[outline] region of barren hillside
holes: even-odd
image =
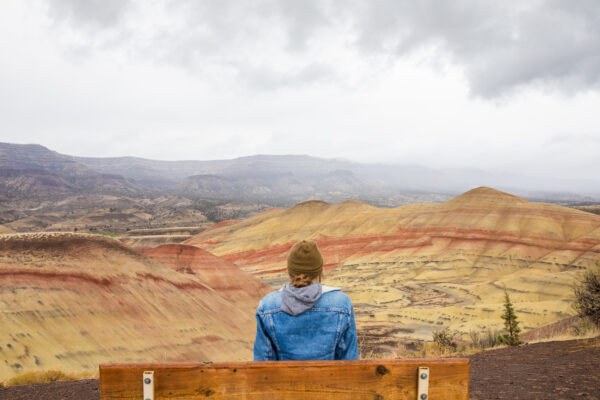
[[[425,204],[383,209],[351,200],[333,205],[318,201],[305,202],[284,210],[272,210],[246,220],[208,230],[188,240],[187,244],[198,246],[239,265],[276,287],[285,280],[285,261],[288,250],[298,240],[308,238],[315,240],[324,254],[327,284],[343,286],[354,302],[361,332],[368,338],[408,337],[430,339],[432,330],[448,325],[465,333],[472,329],[501,325],[502,290],[506,285],[525,329],[533,328],[562,319],[571,313],[571,282],[576,273],[592,265],[600,256],[600,216],[551,204],[529,202],[521,198],[489,188],[477,188],[441,204]]]
[[[0,301],[2,308],[0,315],[0,359],[0,381],[25,371],[55,369],[68,371],[95,370],[99,362],[217,360],[251,360],[251,346],[255,331],[254,315],[241,310],[239,306],[223,298],[217,291],[190,275],[180,273],[130,249],[113,239],[89,235],[68,234],[17,234],[0,236]]]
[[[157,260],[180,273],[185,274],[190,278],[209,286],[227,300],[235,304],[248,315],[253,315],[260,299],[273,289],[256,277],[233,264],[197,247],[186,245],[169,244],[149,249],[140,249],[143,253]]]

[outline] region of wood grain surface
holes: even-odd
[[[469,400],[469,359],[451,359],[371,360],[347,361],[289,361],[267,362],[117,364],[100,364],[100,400],[119,399],[142,399],[143,392],[142,373],[148,370],[154,371],[155,383],[155,399],[231,399],[266,400],[292,399],[296,400],[311,399],[327,400],[332,399],[367,399],[372,400],[405,399],[415,400],[417,396],[418,366],[426,366],[430,368],[429,400]]]

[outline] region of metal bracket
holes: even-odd
[[[428,367],[418,367],[418,375],[417,379],[418,381],[417,400],[427,400],[428,398],[429,378],[430,372]]]
[[[154,371],[144,371],[143,374],[143,399],[146,400],[154,400]]]

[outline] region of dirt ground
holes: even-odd
[[[59,382],[0,388],[0,399],[5,400],[97,400],[100,398],[98,380],[94,379]]]
[[[522,346],[518,348],[509,348],[483,352],[471,357],[471,400],[508,399],[514,400],[523,399],[531,400],[538,399],[552,400],[573,399],[600,400],[600,338],[595,339],[540,343]],[[4,388],[0,388],[0,400],[99,400],[98,380],[80,380],[82,381],[61,382]]]
[[[471,400],[496,399],[575,399],[600,400],[600,338],[595,339],[540,343],[479,353],[471,357]]]

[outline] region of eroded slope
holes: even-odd
[[[304,202],[285,210],[274,210],[237,223],[205,231],[185,243],[203,248],[240,266],[276,287],[285,280],[285,260],[288,251],[296,241],[306,238],[315,239],[324,256],[327,284],[343,286],[355,304],[360,328],[366,339],[386,341],[391,336],[430,339],[433,329],[448,326],[466,332],[486,326],[501,326],[502,288],[507,286],[525,328],[537,327],[565,317],[570,313],[572,279],[577,272],[590,266],[600,257],[600,216],[551,204],[529,202],[521,198],[489,188],[477,188],[442,204],[413,205],[384,210],[354,200],[333,205],[317,201]]]
[[[55,369],[74,371],[96,369],[99,362],[234,360],[247,360],[251,358],[251,346],[254,334],[254,317],[221,296],[216,290],[185,274],[180,273],[130,249],[113,239],[83,234],[15,234],[0,235],[0,381],[23,371]]]
[[[261,298],[272,290],[269,286],[253,275],[243,270],[231,263],[197,247],[187,245],[167,244],[155,248],[145,249],[140,249],[140,251],[180,273],[185,274],[190,278],[208,286],[216,291],[224,298],[237,306],[241,310],[249,315],[253,315]]]

